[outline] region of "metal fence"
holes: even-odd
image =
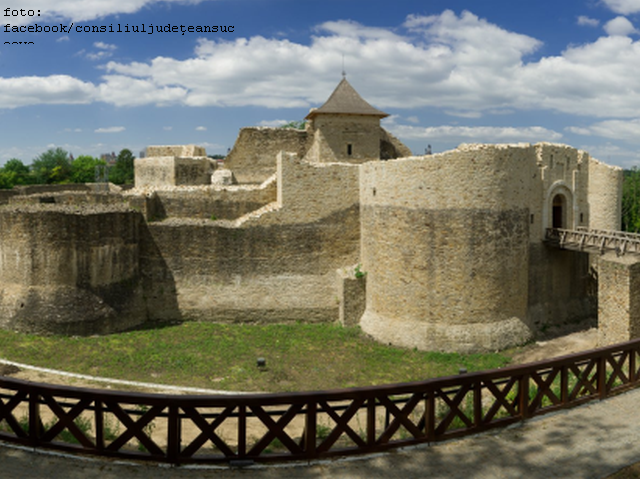
[[[329,391],[226,396],[144,394],[48,385],[0,377],[0,439],[39,448],[51,448],[113,457],[143,459],[173,463],[227,463],[239,465],[261,461],[312,460],[339,455],[368,453],[468,435],[525,420],[533,416],[607,397],[636,386],[639,381],[640,340],[531,364],[410,383]]]

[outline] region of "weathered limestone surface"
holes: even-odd
[[[50,205],[6,207],[0,209],[0,321],[1,327],[24,331],[69,334],[84,334],[107,333],[130,328],[146,321],[139,271],[139,231],[141,220],[140,214],[122,208],[95,206],[89,211],[78,212],[73,208]]]
[[[277,200],[277,187],[274,179],[257,186],[210,186],[150,189],[145,191],[133,190],[125,194],[131,205],[146,213],[146,217],[155,221],[167,218],[180,218],[219,219],[230,220],[235,219]]]
[[[484,148],[422,158],[367,163],[363,166],[360,193],[362,208],[362,263],[367,275],[367,309],[361,321],[364,330],[380,340],[409,347],[450,351],[472,351],[498,349],[526,341],[532,335],[527,323],[529,213],[527,207],[526,180],[530,172],[524,156],[516,165],[510,149]]]
[[[598,280],[591,266],[589,254],[553,248],[539,242],[530,244],[529,255],[529,272],[528,311],[529,323],[533,331],[544,331],[550,328],[576,324],[597,316],[597,294]]]
[[[148,146],[146,150],[146,157],[163,157],[167,156],[176,157],[206,157],[206,152],[204,147],[191,144],[192,145]]]
[[[618,257],[613,253],[608,253],[599,258],[598,339],[599,347],[640,338],[640,259],[634,256],[626,256]]]
[[[358,325],[366,307],[366,273],[362,271],[359,266],[353,267],[341,268],[336,271],[338,284],[339,314],[339,319],[340,324],[346,327],[350,327]]]
[[[189,185],[207,185],[211,183],[211,175],[217,166],[215,161],[206,157],[148,157],[141,159],[135,159],[134,163],[135,173],[135,183],[137,188]]]
[[[309,147],[310,139],[306,131],[288,128],[248,127],[241,129],[234,146],[225,159],[225,167],[232,171],[238,183],[262,183],[276,172],[276,155],[281,151],[296,153],[301,158]]]
[[[380,117],[363,117],[352,115],[327,115],[317,117],[313,120],[314,136],[314,144],[312,152],[309,156],[310,161],[321,162],[333,162],[338,161],[354,163],[360,163],[380,158]]]
[[[592,158],[589,163],[589,205],[591,218],[590,225],[591,229],[616,230],[620,230],[621,226],[621,199],[622,181],[623,177],[621,168],[611,166],[600,162]]]
[[[146,293],[150,300],[159,299],[172,288],[176,291],[178,308],[182,319],[263,322],[298,320],[311,321],[335,321],[338,316],[338,302],[335,285],[335,270],[342,265],[352,263],[357,256],[359,219],[356,206],[316,222],[275,225],[251,225],[235,228],[209,222],[200,222],[193,220],[169,220],[149,224],[148,230],[151,237],[143,245],[141,261]],[[153,309],[151,319],[167,319],[165,311],[159,311],[162,317],[155,317]]]

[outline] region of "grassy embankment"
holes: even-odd
[[[509,361],[508,356],[501,354],[465,355],[423,352],[398,348],[379,344],[362,334],[359,329],[347,329],[332,325],[293,324],[289,325],[241,325],[198,323],[185,323],[158,328],[134,331],[99,337],[83,337],[39,336],[0,331],[0,357],[18,362],[72,372],[121,379],[217,389],[248,391],[270,391],[317,390],[412,381],[454,374],[463,366],[468,372],[505,366]],[[261,372],[256,365],[257,357],[265,357],[267,369]]]

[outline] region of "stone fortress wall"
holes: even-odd
[[[561,145],[539,144],[535,145],[463,145],[459,149],[437,155],[368,163],[361,167],[360,197],[362,208],[362,265],[368,273],[366,311],[360,322],[363,329],[375,337],[409,347],[466,351],[499,349],[524,342],[542,328],[559,323],[580,321],[595,315],[588,255],[551,249],[542,243],[546,228],[553,226],[553,202],[560,194],[564,202],[561,228],[589,227],[590,200],[597,203],[603,217],[614,216],[619,209],[619,198],[603,205],[595,195],[619,191],[620,169],[597,163],[597,170],[590,167],[593,162],[586,153]],[[593,183],[599,187],[593,194],[589,188]]]
[[[112,313],[94,314],[100,321],[83,318],[86,302],[77,301],[65,320],[29,324],[14,306],[2,305],[5,327],[29,330],[88,332],[117,330],[147,321],[186,320],[248,321],[252,322],[297,320],[334,321],[340,314],[345,277],[336,277],[336,270],[359,264],[366,273],[366,310],[360,323],[365,331],[386,342],[425,349],[469,351],[498,349],[526,341],[547,323],[579,320],[595,314],[589,298],[589,264],[586,255],[547,248],[542,242],[544,229],[550,225],[553,194],[568,197],[566,221],[589,227],[590,196],[588,186],[596,183],[605,193],[619,185],[619,170],[599,163],[591,169],[592,160],[585,153],[560,145],[533,145],[463,145],[459,149],[436,155],[363,163],[313,163],[292,153],[280,153],[275,160],[276,176],[261,185],[136,188],[123,193],[101,194],[115,204],[129,207],[127,215],[138,219],[122,233],[121,228],[110,225],[111,237],[132,235],[137,245],[136,255],[117,253],[106,256],[113,269],[134,271],[124,279],[117,275],[105,282],[117,286],[129,280],[140,299],[131,301],[129,318],[118,325],[106,320]],[[74,275],[79,266],[59,268],[55,264],[73,265],[68,252],[83,242],[97,252],[103,247],[81,237],[102,229],[94,223],[106,213],[77,210],[79,192],[52,194],[58,205],[40,204],[43,194],[11,198],[4,215],[18,223],[33,214],[16,208],[33,208],[46,217],[52,213],[45,208],[61,208],[57,222],[63,231],[74,230],[75,239],[51,243],[50,250],[67,250],[60,260],[19,266],[3,260],[2,267],[12,271],[41,271],[36,276],[53,278],[46,286],[95,295],[96,285],[78,280]],[[21,229],[2,225],[0,242],[8,258],[21,242],[44,244],[40,222],[30,220]],[[7,273],[3,298],[18,290],[31,306],[30,317],[50,318],[47,302],[32,300],[35,286],[25,276]],[[145,217],[144,203],[162,203],[166,215]],[[80,256],[74,260],[103,269],[105,264]],[[603,216],[616,214],[619,202],[611,201]],[[228,211],[227,217],[212,219],[213,211]],[[64,234],[53,228],[44,238],[55,238]],[[30,227],[35,229],[18,237],[16,232]],[[226,208],[213,208],[214,201],[222,201]],[[232,213],[234,202],[246,206]],[[94,219],[84,227],[80,226],[87,216]],[[70,317],[83,317],[75,326]],[[567,282],[567,270],[574,276]]]
[[[235,144],[225,159],[225,166],[234,172],[237,182],[241,184],[250,183],[262,183],[275,173],[275,157],[281,151],[297,153],[301,158],[310,147],[312,139],[305,130],[300,130],[292,128],[246,127],[241,129]]]
[[[6,206],[0,210],[0,278],[0,326],[7,329],[39,333],[43,332],[79,335],[106,333],[139,325],[145,322],[147,318],[141,287],[139,268],[140,231],[142,220],[139,215],[122,206],[92,206],[81,210],[76,207],[46,204],[36,205]]]
[[[549,227],[620,229],[621,170],[593,160],[586,152],[556,144],[468,145],[437,155],[410,157],[408,148],[378,125],[383,113],[367,104],[344,79],[324,106],[310,113],[306,129],[243,128],[222,169],[206,156],[204,149],[193,145],[150,147],[146,159],[136,160],[136,187],[125,192],[115,187],[93,186],[94,191],[21,191],[0,197],[0,250],[0,326],[25,331],[88,334],[117,331],[148,322],[185,320],[250,322],[339,321],[347,325],[360,324],[364,331],[385,343],[430,350],[469,352],[496,350],[525,342],[549,326],[580,321],[597,316],[597,284],[593,271],[601,266],[587,254],[550,248],[543,240]]]

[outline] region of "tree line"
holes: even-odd
[[[33,159],[31,165],[26,165],[19,159],[13,158],[6,162],[4,166],[0,168],[0,189],[9,189],[19,185],[48,184],[77,183],[87,183],[94,182],[96,178],[96,167],[107,168],[106,161],[87,155],[82,155],[76,158],[60,147],[50,149]],[[134,157],[130,149],[123,149],[117,156],[115,165],[108,167],[108,178],[110,182],[117,184],[134,183]]]
[[[629,170],[624,170],[623,175],[622,217],[622,230],[630,232],[640,232],[640,171],[636,166]]]

